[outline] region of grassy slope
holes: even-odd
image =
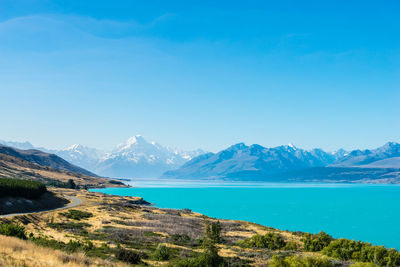
[[[0,266],[24,266],[28,267],[45,266],[69,266],[73,267],[88,266],[128,266],[121,263],[114,263],[96,258],[90,258],[81,253],[72,253],[68,254],[64,252],[38,246],[29,241],[22,240],[12,237],[0,236]]]
[[[96,187],[115,187],[121,185],[111,184],[109,179],[102,178],[96,177],[92,177],[71,172],[57,170],[50,167],[47,167],[36,164],[8,155],[0,154],[0,177],[9,178],[27,179],[30,180],[40,181],[46,184],[47,182],[52,181],[58,181],[66,183],[71,178],[76,184],[81,186]]]
[[[152,252],[159,243],[166,244],[172,251],[172,260],[188,256],[201,251],[198,240],[202,238],[205,221],[216,221],[203,215],[183,210],[173,210],[134,205],[142,198],[113,196],[83,191],[60,189],[53,189],[59,194],[66,194],[76,196],[83,200],[83,205],[75,209],[92,213],[92,217],[76,221],[61,214],[66,211],[45,212],[15,218],[26,225],[27,231],[39,236],[46,237],[67,243],[71,240],[79,240],[83,242],[91,240],[97,248],[107,243],[110,248],[115,248],[119,242],[123,247],[137,251],[150,256],[142,261],[152,265],[167,264],[169,261],[159,262],[151,258]],[[311,253],[301,251],[302,243],[299,236],[290,232],[282,231],[243,221],[218,220],[221,222],[223,243],[218,245],[222,257],[237,258],[254,266],[261,266],[266,264],[268,259],[277,254],[284,255],[290,254],[301,255],[307,255]],[[243,248],[236,243],[257,234],[262,234],[273,232],[281,234],[285,240],[297,243],[300,249],[294,251],[272,251],[267,249]],[[190,237],[189,239],[177,240],[178,235]],[[114,257],[105,253],[104,257]]]

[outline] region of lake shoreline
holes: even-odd
[[[208,216],[218,218],[252,222],[272,228],[315,233],[320,231],[324,231],[337,238],[343,237],[349,239],[359,240],[389,247],[400,248],[400,243],[395,241],[400,234],[393,222],[397,218],[387,218],[383,222],[369,215],[370,211],[363,206],[363,201],[372,202],[371,209],[378,210],[377,216],[386,217],[380,213],[389,214],[390,207],[400,202],[399,198],[395,198],[395,202],[390,203],[391,198],[385,195],[388,191],[393,198],[393,191],[400,192],[400,187],[396,185],[367,185],[329,184],[307,185],[303,187],[296,187],[292,185],[272,185],[268,187],[187,187],[150,187],[147,183],[146,187],[135,187],[123,189],[115,188],[92,190],[98,192],[120,196],[140,196],[147,201],[152,203],[159,208],[182,209],[189,209]],[[380,223],[385,225],[380,233],[371,233],[370,228],[377,228]],[[376,202],[368,200],[368,194],[378,194]],[[334,201],[338,194],[346,197],[341,201]],[[320,200],[315,202],[303,196],[313,196]],[[363,225],[363,220],[370,221],[370,227]],[[265,200],[265,193],[269,194],[272,199]],[[341,224],[342,218],[346,218],[347,223]],[[356,210],[351,211],[352,204]],[[287,201],[279,200],[287,197]],[[392,235],[387,234],[392,229]],[[227,198],[225,201],[221,194]],[[240,195],[239,200],[235,194]]]

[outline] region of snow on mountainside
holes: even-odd
[[[181,151],[162,146],[155,142],[147,142],[141,135],[136,135],[125,142],[119,145],[112,151],[106,154],[100,161],[97,168],[97,172],[101,175],[119,177],[158,177],[163,173],[168,170],[176,169],[192,158],[204,153],[202,150],[190,151]]]
[[[364,150],[355,150],[349,153],[345,156],[339,160],[335,162],[332,166],[340,167],[357,166],[381,167],[384,168],[390,165],[400,169],[399,161],[394,159],[387,160],[393,158],[400,157],[400,144],[395,142],[389,142],[384,145],[378,148],[371,150],[368,149]]]
[[[280,146],[273,148],[268,148],[255,144],[247,147],[244,143],[239,143],[215,154],[209,153],[198,157],[184,164],[180,169],[173,171],[169,171],[164,174],[164,177],[183,178],[213,178],[240,175],[247,171],[260,171],[264,173],[275,173],[313,167],[322,167],[332,163],[336,160],[337,155],[325,152],[321,149],[306,150],[297,148],[293,145]]]
[[[276,174],[301,170],[310,168],[329,167],[343,168],[344,167],[387,168],[400,169],[400,144],[393,142],[389,142],[383,146],[373,150],[356,150],[349,152],[342,149],[332,153],[328,153],[320,149],[305,150],[298,148],[291,144],[286,146],[280,146],[272,148],[268,148],[258,145],[247,146],[241,143],[232,146],[215,154],[211,153],[202,155],[186,163],[179,169],[164,173],[163,177],[168,178],[253,178],[261,179]],[[341,170],[335,169],[335,176]]]
[[[350,152],[340,149],[334,152],[326,152],[321,149],[304,150],[291,144],[272,148],[267,148],[256,144],[248,146],[243,143],[239,143],[217,153],[206,153],[202,150],[190,151],[182,151],[163,146],[155,142],[147,142],[140,134],[130,138],[110,151],[102,151],[80,145],[75,145],[59,150],[49,150],[41,148],[36,148],[49,153],[53,153],[73,164],[84,168],[99,175],[113,177],[128,178],[132,177],[153,178],[162,176],[172,178],[237,178],[246,177],[250,178],[258,175],[260,179],[266,175],[273,175],[277,173],[291,172],[310,168],[320,168],[329,167],[336,168],[335,177],[342,170],[357,167],[365,169],[387,168],[400,170],[400,143],[390,142],[376,149],[354,150]],[[0,144],[6,145],[22,149],[31,149],[35,147],[28,142],[6,142],[0,140]],[[310,176],[309,172],[301,175]],[[319,169],[318,173],[327,171]]]
[[[51,150],[51,152],[57,155],[74,164],[95,172],[99,161],[106,153],[97,149],[84,146],[79,144],[75,144],[67,148],[59,150]]]
[[[31,149],[36,148],[48,153],[56,154],[71,163],[91,171],[99,175],[120,178],[138,177],[149,178],[156,178],[166,171],[178,168],[191,159],[206,152],[199,149],[194,151],[182,151],[162,146],[155,142],[147,142],[140,134],[130,138],[125,142],[116,146],[112,151],[103,151],[77,144],[64,149],[57,150],[53,150],[42,148],[37,148],[28,142],[8,142],[0,140],[0,144],[2,144],[22,149]]]

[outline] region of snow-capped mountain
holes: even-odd
[[[100,161],[96,169],[97,173],[107,176],[120,177],[158,177],[163,173],[168,170],[176,169],[192,158],[204,153],[202,150],[190,151],[181,151],[162,146],[155,142],[147,142],[141,135],[137,135],[130,138],[124,143],[118,145],[113,151],[106,153]]]
[[[99,162],[104,156],[105,152],[97,149],[88,147],[79,144],[75,144],[71,146],[64,149],[58,150],[50,150],[49,152],[53,153],[76,165],[80,166],[91,171],[96,172],[97,167]]]
[[[125,142],[118,145],[110,151],[104,151],[88,147],[78,144],[73,145],[64,149],[56,150],[35,147],[28,142],[8,142],[0,140],[0,144],[10,146],[21,149],[39,149],[44,152],[56,154],[71,163],[86,169],[99,175],[117,178],[129,178],[133,177],[154,178],[158,177],[166,171],[176,169],[183,165],[184,163],[205,152],[199,149],[194,151],[183,151],[163,146],[155,142],[147,142],[141,135],[137,135],[130,138]]]
[[[168,178],[220,178],[229,179],[285,181],[289,178],[294,179],[301,177],[302,181],[317,173],[317,179],[327,180],[340,179],[345,180],[351,176],[351,179],[384,179],[391,178],[400,168],[400,144],[393,142],[389,142],[383,146],[372,150],[355,150],[350,152],[340,149],[335,152],[329,153],[319,149],[306,150],[298,148],[293,145],[280,146],[272,148],[268,148],[255,144],[247,147],[244,143],[239,143],[217,153],[208,153],[195,158],[184,164],[181,168],[164,173],[163,177]],[[384,167],[387,171],[382,172]]]
[[[354,150],[347,154],[339,160],[335,162],[334,166],[342,167],[353,166],[358,166],[380,168],[378,167],[387,168],[400,168],[400,144],[395,142],[389,142],[384,145],[378,148],[370,150],[369,149],[363,150]]]

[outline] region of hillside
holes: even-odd
[[[72,172],[70,171],[58,170],[54,168],[46,166],[42,166],[36,163],[33,163],[20,158],[5,154],[0,153],[0,177],[9,178],[25,179],[43,182],[45,184],[62,186],[63,184],[67,184],[69,180],[73,180],[76,185],[86,187],[110,187],[121,186],[118,182],[108,179],[98,177],[94,177]]]
[[[360,242],[343,239],[335,239],[322,232],[318,234],[284,231],[244,221],[217,219],[187,210],[164,209],[143,205],[143,199],[136,197],[115,196],[81,190],[52,189],[55,194],[82,199],[82,204],[74,209],[50,211],[13,217],[12,219],[0,219],[0,251],[10,263],[20,260],[21,266],[35,266],[26,261],[27,257],[33,257],[31,251],[37,249],[37,261],[47,267],[50,257],[56,265],[60,262],[60,257],[64,257],[63,264],[70,266],[77,266],[97,264],[101,266],[119,266],[127,262],[134,266],[299,266],[338,266],[349,267],[355,262],[366,262],[373,263],[377,266],[397,266],[400,262],[400,253],[395,250]],[[24,227],[17,231],[2,233],[2,229],[9,228],[16,223]],[[1,234],[14,235],[18,234],[27,241],[1,236]],[[279,264],[278,260],[291,262],[291,265]],[[343,250],[350,251],[350,255],[339,253]],[[14,245],[18,243],[18,249],[13,252]],[[0,266],[4,259],[0,254]]]
[[[2,255],[0,258],[0,266],[24,266],[28,267],[47,266],[68,266],[72,267],[89,266],[129,266],[122,263],[112,263],[108,261],[94,258],[87,257],[84,253],[69,253],[39,246],[29,241],[25,241],[14,237],[0,236],[0,254]]]
[[[84,169],[77,166],[71,164],[65,160],[60,157],[56,155],[44,152],[39,150],[33,149],[24,150],[18,149],[11,147],[0,145],[0,154],[8,155],[17,158],[21,159],[25,161],[43,166],[51,167],[51,168],[63,171],[67,171],[89,176],[96,177],[97,175]]]

